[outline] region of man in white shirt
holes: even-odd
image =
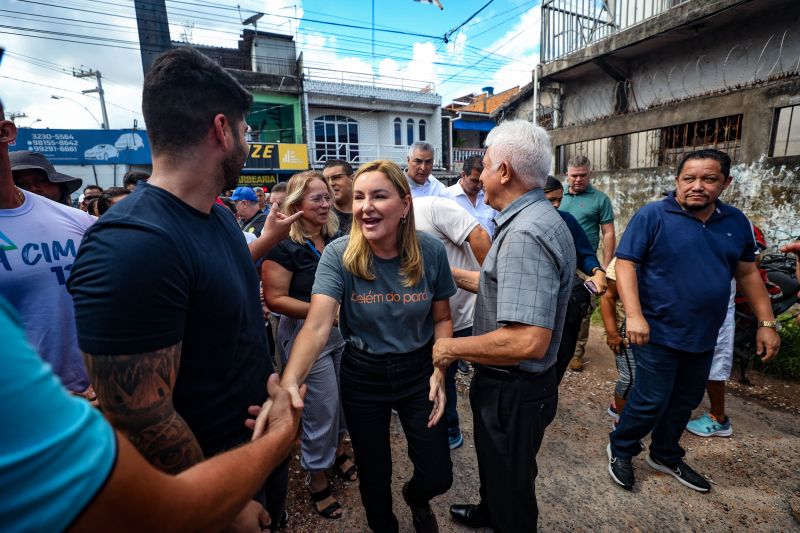
[[[414,199],[414,215],[417,230],[426,232],[435,236],[444,244],[450,267],[474,271],[480,270],[483,261],[491,246],[491,239],[477,220],[449,198],[428,196]],[[460,289],[450,299],[454,338],[471,336],[476,298],[476,294]],[[462,446],[463,442],[456,405],[457,398],[455,384],[455,374],[457,366],[454,362],[447,370],[445,380],[446,398],[446,415],[450,448],[455,449]]]
[[[428,142],[418,141],[410,146],[407,157],[408,166],[406,170],[406,176],[411,192],[413,198],[428,196],[440,196],[446,187],[437,179],[431,175],[433,167],[434,157],[434,146]]]
[[[459,181],[455,184],[446,188],[444,196],[448,196],[475,218],[488,233],[490,237],[493,236],[496,226],[493,220],[497,213],[492,207],[485,203],[483,188],[480,179],[480,175],[483,169],[482,156],[474,155],[465,159]]]

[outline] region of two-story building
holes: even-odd
[[[310,161],[313,168],[322,168],[329,159],[345,159],[355,166],[374,159],[389,159],[401,165],[405,165],[408,146],[417,141],[427,141],[435,146],[435,167],[442,167],[441,97],[435,93],[428,82],[383,78],[375,80],[359,79],[347,73],[305,68],[304,93],[307,105],[306,136],[309,146]]]

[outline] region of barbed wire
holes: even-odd
[[[562,102],[561,126],[580,125],[625,112],[637,112],[704,96],[724,93],[800,76],[800,57],[796,45],[791,52],[787,43],[800,41],[800,35],[796,35],[796,30],[788,28],[771,34],[766,40],[749,39],[735,43],[725,53],[713,57],[709,54],[702,54],[683,63],[661,66],[654,69],[649,65],[626,79],[599,87],[595,83],[580,93],[567,93]],[[540,106],[538,113],[543,116],[553,112],[551,108]],[[619,101],[626,102],[627,106],[620,110]]]

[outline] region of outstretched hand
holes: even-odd
[[[289,216],[280,212],[279,207],[277,203],[273,203],[271,207],[263,228],[262,233],[268,233],[269,235],[282,240],[288,237],[291,226],[293,222],[302,216],[303,211],[299,211]]]
[[[248,420],[244,423],[253,430],[252,440],[259,438],[267,431],[287,429],[294,433],[298,429],[302,405],[302,399],[305,395],[306,389],[305,385],[301,386],[295,393],[301,405],[298,407],[289,391],[281,386],[277,374],[271,374],[267,384],[269,398],[262,407],[252,406],[248,409],[249,414],[256,416],[255,420]]]

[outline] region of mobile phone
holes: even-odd
[[[583,284],[584,287],[593,295],[598,294],[598,290],[594,282],[590,280],[586,280]]]

